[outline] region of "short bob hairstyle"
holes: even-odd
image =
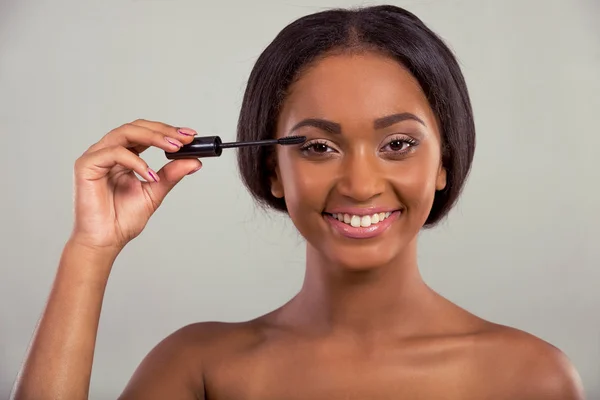
[[[475,148],[475,130],[471,104],[465,81],[459,66],[452,52],[437,35],[428,28],[418,17],[400,7],[385,5],[354,9],[333,9],[305,16],[293,22],[283,29],[260,55],[251,72],[241,107],[237,129],[238,140],[260,140],[274,138],[281,105],[289,87],[310,64],[331,54],[342,53],[378,52],[395,60],[408,69],[420,84],[439,123],[442,146],[442,164],[448,173],[446,189],[436,192],[432,208],[424,226],[433,226],[446,216],[458,199],[470,170]],[[272,150],[266,147],[252,148],[240,148],[238,155],[238,165],[244,184],[260,205],[286,212],[285,200],[274,197],[271,192],[271,178],[273,174]]]

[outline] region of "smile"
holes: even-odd
[[[339,233],[348,238],[359,239],[373,238],[381,234],[390,227],[393,222],[401,215],[401,210],[382,212],[364,215],[345,213],[323,213],[324,219]]]
[[[391,215],[391,212],[381,212],[370,215],[357,215],[353,214],[341,213],[330,214],[331,216],[339,221],[349,225],[356,228],[361,227],[368,227],[372,225],[383,221]]]

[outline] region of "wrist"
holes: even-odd
[[[85,238],[78,234],[72,234],[69,238],[66,243],[65,249],[71,251],[75,251],[94,260],[100,261],[105,260],[114,260],[119,255],[123,248],[115,245],[98,245],[90,244]]]
[[[109,246],[105,246],[101,247],[90,245],[73,236],[66,242],[61,259],[61,266],[67,267],[67,269],[75,268],[81,274],[88,276],[94,276],[103,279],[108,279],[113,264],[122,249],[117,247]]]

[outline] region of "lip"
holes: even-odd
[[[389,217],[378,223],[367,227],[353,227],[334,218],[328,213],[323,214],[324,219],[332,226],[335,231],[348,238],[355,239],[365,239],[377,237],[382,234],[398,219],[401,214],[401,210],[396,210],[391,213]],[[369,215],[371,212],[369,208],[369,213],[365,213],[361,215]],[[354,213],[354,215],[360,215],[362,214]],[[339,211],[336,213],[340,213],[344,211]],[[383,213],[387,211],[379,211]],[[371,213],[376,213],[376,210]],[[350,214],[352,213],[348,212],[346,213]]]

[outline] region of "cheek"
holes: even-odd
[[[279,164],[280,176],[286,202],[290,216],[294,217],[298,210],[303,210],[314,209],[320,211],[323,207],[324,202],[330,189],[331,183],[330,174],[323,172],[323,165],[308,162],[297,157],[289,156],[282,154],[279,158]]]
[[[438,175],[438,163],[430,162],[436,158],[422,157],[418,158],[415,158],[401,165],[397,166],[393,172],[389,171],[389,178],[395,191],[409,209],[409,211],[417,211],[425,213],[429,213],[435,194]]]
[[[401,193],[405,193],[411,198],[416,199],[428,197],[428,195],[433,195],[435,191],[436,176],[434,170],[430,170],[419,168],[413,168],[409,169],[403,169],[391,179],[394,185]]]

